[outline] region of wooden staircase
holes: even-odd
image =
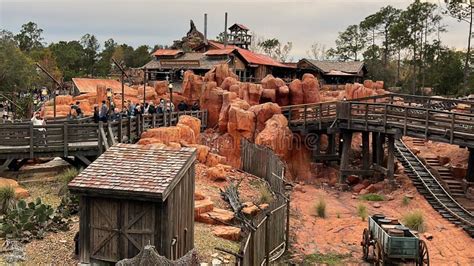
[[[465,197],[465,195],[462,186],[462,182],[459,180],[455,179],[451,173],[450,169],[447,168],[440,164],[439,160],[435,157],[430,157],[432,158],[425,158],[425,160],[428,165],[436,170],[443,181],[447,184],[449,192],[452,196],[456,198],[459,197]]]

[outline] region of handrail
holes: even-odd
[[[446,102],[458,103],[465,104],[474,105],[474,101],[470,100],[465,100],[449,98],[441,97],[428,96],[414,95],[407,94],[393,93],[389,93],[385,94],[370,96],[352,99],[348,101],[360,101],[377,99],[392,98],[398,97],[406,99],[417,99],[429,101]]]
[[[457,207],[464,211],[469,217],[473,218],[474,216],[471,212],[468,211],[463,207],[455,200],[449,194],[439,182],[419,159],[416,155],[413,154],[411,150],[407,148],[403,141],[399,140],[400,144],[404,146],[407,150],[413,156],[432,178],[444,193],[451,201],[455,203]],[[470,226],[474,226],[473,222],[467,220],[455,213],[449,208],[433,193],[424,180],[420,178],[420,179],[423,184],[423,185],[427,190],[439,204],[443,206],[443,208],[449,212],[464,223]],[[400,154],[408,163],[409,161],[405,156],[404,154],[399,151]],[[417,170],[413,168],[412,170],[416,172],[418,174]],[[397,147],[397,150],[399,150],[399,147]]]

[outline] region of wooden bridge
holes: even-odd
[[[393,164],[389,163],[383,167],[384,157],[383,146],[388,139],[388,159],[390,163],[394,160],[395,140],[405,136],[458,145],[470,149],[469,168],[467,178],[468,182],[474,182],[474,102],[470,101],[398,94],[388,94],[346,101],[329,102],[288,106],[282,108],[283,114],[287,117],[289,125],[293,132],[298,132],[303,135],[310,134],[327,134],[329,146],[326,153],[322,154],[319,147],[320,143],[316,143],[313,148],[313,156],[316,161],[340,160],[342,180],[346,175],[372,175],[374,171],[393,177],[394,172]],[[355,131],[362,133],[363,155],[363,166],[361,170],[349,168],[349,154],[352,135]],[[369,155],[369,134],[372,134],[372,159]],[[338,132],[340,139],[335,139]],[[337,144],[342,142],[342,146]]]
[[[186,111],[182,112],[165,113],[122,118],[114,121],[94,123],[91,118],[75,120],[64,120],[50,121],[44,126],[33,126],[31,122],[25,122],[0,125],[0,170],[7,168],[15,170],[20,168],[28,159],[47,157],[61,157],[72,164],[87,166],[105,150],[115,143],[135,143],[143,132],[149,128],[176,125],[180,115],[188,115],[199,118],[202,122],[202,128],[206,128],[207,111]]]

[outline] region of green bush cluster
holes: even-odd
[[[404,224],[404,225],[413,230],[415,230],[419,232],[424,232],[426,229],[426,225],[424,217],[424,214],[419,210],[415,210],[404,215],[402,220]]]
[[[365,194],[360,196],[361,201],[362,200],[369,201],[384,201],[385,199],[386,198],[382,195],[373,193],[368,193],[370,194]]]
[[[43,203],[39,197],[36,201],[27,203],[25,200],[19,200],[15,207],[5,213],[0,219],[0,236],[10,239],[18,239],[24,242],[28,242],[32,239],[36,238],[39,239],[43,238],[46,231],[68,230],[69,220],[65,219],[61,214],[56,212],[51,206]]]
[[[325,218],[326,216],[326,204],[325,200],[321,198],[316,205],[316,212],[317,216],[321,218]]]
[[[357,215],[363,220],[361,221],[365,221],[368,216],[367,206],[366,208],[366,206],[362,204],[358,204],[357,209]]]

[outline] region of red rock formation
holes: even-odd
[[[268,147],[274,151],[277,155],[281,157],[285,157],[289,150],[292,140],[292,133],[288,126],[288,122],[285,116],[281,114],[277,114],[267,121],[266,121],[264,130],[259,133],[255,139],[255,143],[261,145]]]
[[[303,104],[304,102],[304,95],[303,91],[302,82],[298,79],[294,79],[290,84],[289,91],[290,89],[290,104],[294,105]]]
[[[158,96],[163,95],[168,93],[168,82],[166,81],[156,81],[154,85],[154,87],[155,91]],[[185,73],[185,78],[186,76],[186,72],[188,72],[187,70]],[[183,86],[184,89],[184,84]],[[182,82],[184,83],[184,81]]]
[[[184,96],[189,104],[193,103],[195,101],[199,100],[201,96],[201,92],[203,84],[203,79],[200,75],[196,75],[191,71],[189,70],[184,73],[182,89],[182,96]]]
[[[226,77],[220,86],[223,90],[229,90],[229,88],[233,85],[239,85],[240,82],[235,78],[233,77]]]
[[[319,90],[320,88],[318,80],[311,74],[307,73],[303,75],[302,86],[303,91],[304,95],[304,102],[305,104],[310,103],[316,103],[320,102],[320,95]]]
[[[277,101],[278,105],[283,106],[289,105],[290,101],[290,91],[287,85],[278,88],[277,95]]]
[[[260,102],[261,101],[262,103],[269,102],[276,102],[276,91],[272,89],[263,89]]]
[[[227,132],[228,114],[231,102],[238,98],[237,97],[236,93],[232,92],[227,92],[227,91],[223,93],[223,103],[220,111],[218,123],[219,128],[219,132],[223,133]]]
[[[263,90],[262,86],[257,84],[250,83],[249,85],[248,83],[248,98],[249,96],[248,103],[251,105],[258,105],[260,102],[260,100]]]
[[[280,106],[274,103],[265,103],[263,104],[257,105],[250,107],[249,111],[251,111],[255,114],[256,118],[256,130],[257,132],[261,132],[265,127],[265,125],[266,121],[273,117],[276,114],[281,114],[281,110]]]
[[[222,65],[218,65],[206,73],[205,76],[204,81],[207,82],[211,82],[213,81],[217,83],[217,86],[220,86],[227,77],[232,77],[238,80],[238,76],[234,74],[227,64],[220,64]]]
[[[222,107],[223,101],[223,96],[224,90],[218,87],[215,82],[208,82],[205,88],[202,96],[200,100],[201,109],[204,109],[208,111],[208,116],[207,127],[212,128],[216,126],[218,122],[219,118],[220,111]]]

